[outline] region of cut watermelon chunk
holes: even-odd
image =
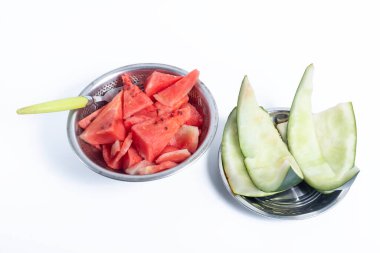
[[[129,168],[133,166],[143,160],[141,156],[138,153],[134,147],[130,147],[127,153],[127,154],[124,155],[122,159],[122,168],[125,169]]]
[[[154,71],[147,79],[144,85],[147,96],[151,97],[158,92],[168,87],[176,82],[182,78],[181,76],[176,76],[159,72],[158,71]]]
[[[161,155],[165,153],[166,153],[179,150],[179,149],[173,146],[169,145],[165,147],[161,153]]]
[[[112,159],[111,154],[111,145],[109,144],[103,144],[102,147],[102,152],[103,158],[105,162],[108,167],[114,170],[116,170],[120,167],[120,163],[114,162],[114,159]]]
[[[199,131],[198,127],[186,125],[183,125],[178,131],[172,139],[170,140],[169,145],[171,145],[180,149],[187,149],[190,153],[194,153],[196,150],[198,146],[199,138]]]
[[[182,150],[178,150],[170,152],[165,153],[161,155],[156,159],[156,163],[160,163],[168,161],[179,163],[185,160],[192,155],[191,154],[187,149],[180,149]]]
[[[113,157],[120,151],[121,147],[120,141],[118,140],[117,140],[112,144],[111,149],[111,157]]]
[[[187,108],[182,108],[175,111],[172,114],[178,121],[181,126],[190,119],[191,115],[191,111],[189,107],[185,107]]]
[[[134,114],[134,115],[126,119],[125,118],[124,125],[128,131],[133,125],[149,120],[156,119],[157,117],[157,110],[155,106],[153,105],[151,105],[147,107]]]
[[[134,114],[132,115],[135,116],[144,116],[153,118],[157,117],[157,109],[153,103],[152,105],[148,106],[145,108],[141,110]]]
[[[155,120],[155,118],[153,118],[145,116],[133,116],[128,118],[124,120],[124,125],[127,131],[128,130],[134,125],[137,124],[150,120]]]
[[[186,124],[184,123],[189,120],[191,116],[191,112],[190,108],[183,108],[173,111],[168,111],[164,113],[163,112],[156,118],[162,120],[171,117],[175,117],[178,121],[180,125]]]
[[[199,71],[197,70],[193,70],[193,71],[189,73],[181,79],[174,84],[154,95],[154,98],[162,104],[168,106],[173,106],[177,103],[184,97],[187,95],[197,82],[198,80],[199,75]]]
[[[185,124],[199,127],[202,126],[203,122],[203,118],[202,116],[194,106],[189,103],[188,103],[181,107],[184,108],[189,108],[190,110],[190,119],[185,122]]]
[[[121,76],[124,84],[123,111],[123,118],[125,119],[147,107],[153,104],[152,100],[142,91],[135,85],[132,84],[128,75],[125,74]]]
[[[121,164],[120,163],[123,156],[125,156],[125,155],[129,149],[132,143],[132,133],[129,133],[128,135],[123,142],[120,148],[120,150],[114,158],[112,162],[115,168],[117,166],[119,169],[121,166]]]
[[[102,147],[103,157],[108,167],[112,169],[120,169],[121,167],[121,158],[123,158],[129,149],[132,143],[132,135],[130,132],[124,141],[123,141],[119,151],[116,153],[114,157],[112,157],[112,149],[111,145],[103,145]]]
[[[95,119],[104,108],[105,107],[102,107],[97,110],[93,112],[78,122],[79,127],[81,127],[83,129],[87,128],[90,123]]]
[[[133,141],[136,148],[141,156],[145,159],[152,162],[159,155],[176,133],[181,126],[177,117],[173,116],[165,119],[163,118],[157,120],[153,122],[149,121],[144,122],[133,126],[131,130],[133,134]]]
[[[88,126],[79,137],[86,142],[93,145],[100,144],[106,144],[113,143],[117,140],[123,140],[125,137],[125,129],[123,124],[122,115],[122,101],[123,91],[122,91],[116,95],[111,102],[104,106],[104,108],[92,122]]]
[[[178,164],[177,163],[169,161],[166,161],[157,165],[149,165],[145,167],[141,167],[136,170],[136,174],[141,175],[145,175],[157,173],[174,167]]]
[[[155,106],[158,116],[164,115],[171,112],[176,110],[180,108],[182,106],[186,104],[189,100],[189,95],[188,97],[187,95],[183,98],[177,103],[173,106],[168,106],[164,105],[159,102],[155,102],[154,106]]]
[[[148,166],[154,165],[153,163],[146,160],[143,160],[139,162],[131,167],[130,167],[126,169],[125,168],[125,173],[127,174],[134,175],[138,174],[138,170],[144,168]]]

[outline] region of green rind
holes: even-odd
[[[224,128],[221,151],[222,163],[224,172],[231,190],[235,194],[251,197],[262,197],[272,195],[276,193],[267,193],[260,190],[255,186],[249,176],[244,163],[244,158],[241,152],[238,136],[237,130],[236,115],[236,107],[230,114]]]
[[[284,122],[277,124],[276,127],[281,137],[285,144],[286,143],[287,145],[287,122]]]
[[[250,176],[253,182],[259,189],[264,190],[270,189],[268,185],[276,184],[278,192],[287,190],[301,182],[303,180],[295,172],[292,168],[296,162],[293,157],[289,156],[281,159],[277,161],[270,166],[261,166],[255,158],[245,158],[244,162],[247,168]],[[280,184],[277,183],[280,182]]]
[[[351,102],[338,104],[337,106],[328,109],[313,116],[317,138],[323,155],[327,162],[337,175],[339,177],[341,173],[344,173],[352,168],[355,164],[357,135],[356,130],[356,123],[353,107]]]
[[[295,170],[289,169],[287,174],[282,183],[278,191],[284,191],[290,189],[287,187],[291,184],[297,185],[303,181],[303,178],[301,178],[293,171]]]
[[[331,159],[324,158],[332,155],[330,151],[323,151],[332,135],[328,136],[328,134],[334,134],[331,131],[328,133],[323,130],[318,133],[316,129],[322,129],[325,125],[320,125],[324,120],[319,119],[317,124],[314,123],[311,106],[313,68],[314,69],[313,65],[309,65],[306,69],[300,83],[293,101],[290,112],[287,130],[287,135],[288,145],[291,152],[301,168],[307,183],[318,191],[327,192],[335,189],[343,185],[359,172],[354,165],[354,158],[353,163],[347,162],[345,168],[332,168],[328,161],[345,159],[342,157]],[[345,121],[335,121],[331,124],[343,124]],[[356,126],[354,136],[354,143],[356,147]],[[355,120],[349,120],[348,123],[355,125]],[[327,141],[321,144],[319,139]],[[328,117],[325,114],[324,118]]]
[[[281,139],[277,131],[269,114],[258,105],[252,88],[246,75],[242,83],[239,95],[237,111],[237,121],[240,146],[245,159],[244,161],[249,175],[256,186],[261,190],[265,192],[273,192],[281,190],[286,190],[298,184],[303,178],[302,173],[298,167],[297,163],[290,153],[286,145]],[[290,169],[299,177],[291,181],[284,181]]]

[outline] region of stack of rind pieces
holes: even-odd
[[[273,195],[279,192],[285,191],[297,185],[303,180],[316,190],[322,193],[330,193],[342,186],[356,176],[359,170],[355,165],[356,143],[357,138],[355,116],[351,102],[342,103],[317,114],[313,114],[311,109],[312,79],[314,69],[313,65],[309,65],[305,71],[293,100],[288,122],[277,124],[273,123],[271,116],[258,104],[253,90],[246,76],[242,82],[237,105],[230,114],[224,129],[221,151],[223,169],[229,185],[234,194],[251,197],[263,197]]]

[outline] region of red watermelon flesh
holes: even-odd
[[[87,128],[90,123],[95,119],[104,108],[105,107],[101,107],[101,108],[93,112],[78,122],[79,127],[81,127],[83,129]]]
[[[129,130],[133,125],[138,124],[144,122],[148,120],[155,120],[155,118],[153,118],[145,116],[141,115],[143,116],[133,116],[128,118],[124,120],[124,125],[127,130]]]
[[[147,120],[156,119],[157,117],[157,110],[155,106],[153,105],[151,105],[147,107],[134,114],[130,117],[126,119],[125,118],[124,125],[128,131],[133,125],[143,122]]]
[[[178,121],[181,126],[183,124],[191,118],[191,112],[190,108],[182,108],[177,110],[173,111],[170,109],[164,111],[162,110],[157,117],[152,117],[143,115],[137,116],[132,116],[124,120],[124,125],[127,131],[129,131],[132,126],[147,121],[151,123],[155,121],[162,121],[167,118],[172,117],[174,116]],[[166,106],[161,105],[165,108]]]
[[[159,72],[158,71],[154,71],[147,79],[144,85],[145,92],[147,96],[151,97],[158,92],[168,87],[176,82],[182,78],[181,76],[176,76]]]
[[[182,108],[175,111],[170,115],[172,115],[176,118],[181,126],[187,121],[190,119],[191,115],[191,113],[190,108]]]
[[[156,163],[160,163],[168,161],[174,162],[178,163],[183,161],[187,159],[187,158],[191,156],[191,153],[186,149],[180,149],[182,150],[178,150],[170,152],[165,153],[161,155],[156,159]]]
[[[135,116],[144,116],[153,118],[157,117],[157,109],[154,104],[151,105],[141,110],[134,114],[132,115]]]
[[[120,164],[114,161],[111,156],[111,145],[109,144],[103,144],[102,147],[102,152],[103,158],[107,166],[112,169],[117,170],[120,166]]]
[[[170,140],[169,145],[171,145],[180,149],[187,149],[190,153],[194,153],[196,150],[198,146],[199,138],[199,131],[198,127],[186,125],[183,125],[178,131],[172,139]]]
[[[130,167],[126,169],[125,168],[125,173],[127,174],[134,175],[138,174],[138,170],[142,168],[144,168],[148,166],[154,165],[153,163],[146,160],[143,160],[139,162],[131,167]]]
[[[145,175],[157,173],[174,167],[178,164],[177,163],[169,161],[165,161],[165,162],[155,165],[150,165],[143,167],[141,167],[136,170],[136,174],[141,175]]]
[[[202,126],[203,122],[203,118],[202,116],[194,106],[189,103],[188,103],[181,107],[182,108],[189,108],[190,110],[190,119],[185,122],[185,124],[199,127]]]
[[[163,113],[156,118],[162,120],[171,117],[175,117],[180,125],[182,125],[191,118],[191,113],[190,108],[183,108],[173,111],[170,112],[170,111]]]
[[[154,98],[162,104],[168,106],[173,106],[177,103],[184,97],[187,95],[197,82],[198,80],[199,75],[199,71],[197,70],[193,70],[181,79],[172,85],[154,95]]]
[[[175,110],[180,108],[182,106],[186,104],[189,100],[189,96],[186,95],[185,97],[181,99],[178,103],[173,106],[168,106],[164,105],[159,102],[155,102],[154,106],[155,106],[157,113],[160,116],[171,112]]]
[[[138,86],[132,84],[128,75],[125,74],[121,76],[124,84],[123,111],[123,118],[125,119],[136,113],[149,106],[153,104],[152,100],[142,91],[138,88]]]
[[[181,126],[177,118],[173,116],[165,119],[164,118],[158,119],[154,122],[148,121],[132,126],[131,130],[133,134],[133,141],[136,148],[140,155],[145,159],[151,162],[159,155],[176,133]]]
[[[98,115],[88,126],[82,133],[79,137],[88,143],[93,145],[114,143],[117,140],[124,140],[126,132],[124,126],[122,118],[122,101],[123,91],[122,91],[116,95],[111,102],[104,106],[102,111]]]
[[[128,135],[119,147],[119,151],[115,153],[114,157],[112,154],[112,150],[114,147],[115,143],[111,145],[110,144],[104,145],[102,145],[102,151],[103,157],[108,167],[112,169],[120,169],[122,164],[121,165],[121,160],[125,155],[129,149],[132,143],[132,135],[130,132]]]
[[[179,149],[173,146],[169,145],[165,147],[161,153],[161,155],[165,153],[166,153],[179,150]]]
[[[129,133],[128,135],[123,142],[119,152],[117,154],[114,158],[113,161],[113,163],[117,164],[119,169],[121,167],[120,164],[121,159],[123,158],[129,149],[132,143],[132,133]]]
[[[111,149],[111,157],[113,157],[120,151],[121,145],[119,140],[117,140],[112,144]]]
[[[124,155],[122,159],[122,168],[125,169],[129,168],[133,166],[143,160],[142,159],[142,158],[138,153],[134,147],[130,147],[127,153],[127,154]]]

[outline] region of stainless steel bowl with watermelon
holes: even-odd
[[[173,66],[153,63],[126,65],[109,72],[98,78],[83,89],[80,95],[100,96],[117,87],[124,87],[109,103],[99,102],[91,104],[84,108],[69,113],[67,130],[70,143],[79,158],[92,170],[104,176],[114,179],[128,181],[147,181],[162,178],[174,173],[189,165],[206,151],[214,138],[217,129],[218,115],[216,104],[211,94],[207,88],[199,79],[199,70],[188,72]]]

